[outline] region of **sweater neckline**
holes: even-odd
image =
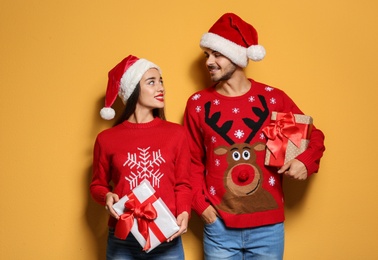
[[[229,100],[242,99],[246,97],[247,96],[251,95],[252,90],[253,92],[254,85],[254,81],[251,79],[247,79],[251,82],[251,86],[249,90],[245,93],[239,96],[227,96],[223,95],[216,91],[216,84],[214,84],[211,88],[211,92],[216,96],[219,98]]]
[[[139,129],[143,129],[150,128],[156,126],[162,122],[163,120],[158,117],[155,117],[153,120],[145,123],[133,123],[126,120],[123,122],[122,123],[123,126],[128,128]]]

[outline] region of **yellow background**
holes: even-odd
[[[286,238],[285,259],[378,259],[377,189],[378,181],[377,164],[377,130],[378,75],[377,71],[378,49],[377,16],[378,2],[370,0],[350,1],[309,1],[237,0],[145,1],[117,0],[100,1],[78,0],[37,1],[1,0],[0,5],[0,99],[0,259],[104,259],[107,217],[104,209],[91,200],[88,189],[90,179],[93,142],[98,132],[111,126],[111,122],[101,120],[98,113],[103,104],[108,71],[126,55],[132,54],[149,59],[162,67],[167,93],[166,112],[169,120],[181,123],[186,100],[191,93],[206,86],[209,82],[203,63],[203,55],[198,45],[201,35],[225,12],[235,12],[258,29],[261,44],[267,49],[267,56],[262,62],[250,64],[246,71],[248,75],[259,81],[281,88],[288,93],[305,113],[313,116],[316,124],[326,135],[326,150],[319,173],[306,182],[286,182]],[[202,259],[201,233],[202,223],[194,214],[184,241],[187,259]],[[115,107],[120,114],[121,104],[118,100]]]

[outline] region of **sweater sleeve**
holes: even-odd
[[[190,215],[191,211],[192,191],[190,181],[190,154],[189,145],[186,133],[183,128],[181,128],[180,135],[180,139],[177,145],[177,152],[178,152],[175,164],[176,165],[175,170],[176,181],[175,184],[176,204],[177,216],[186,210]]]
[[[320,160],[325,150],[324,141],[324,135],[322,131],[318,129],[314,126],[312,131],[311,133],[309,145],[307,149],[301,154],[295,158],[302,162],[306,166],[308,174],[308,176],[312,175],[312,174],[317,172],[319,168]]]
[[[195,212],[199,215],[203,214],[202,213],[210,204],[206,199],[204,192],[205,179],[205,149],[203,145],[203,139],[200,128],[199,123],[198,116],[194,113],[194,109],[190,109],[190,105],[188,101],[184,116],[184,125],[188,134],[190,151],[191,153],[191,170],[190,181],[192,186],[193,194],[192,207]]]
[[[100,137],[97,137],[94,147],[93,159],[92,174],[92,180],[90,186],[90,192],[94,200],[101,205],[105,205],[105,198],[107,193],[112,190],[112,187],[109,185],[111,177],[109,171],[109,163],[107,159],[106,153],[105,153],[100,141]]]

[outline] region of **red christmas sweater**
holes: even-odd
[[[188,99],[184,119],[184,125],[188,133],[192,158],[191,173],[191,181],[193,192],[192,208],[200,215],[210,204],[214,206],[228,227],[239,228],[254,227],[284,222],[284,198],[282,186],[282,175],[277,174],[277,168],[264,165],[266,139],[261,129],[269,124],[272,111],[283,112],[291,112],[295,114],[303,114],[291,99],[281,90],[257,82],[250,79],[252,87],[246,94],[236,97],[227,97],[216,92],[214,86],[195,93]],[[296,158],[305,164],[310,175],[318,170],[320,159],[325,149],[324,144],[324,134],[314,126],[313,128],[308,149]]]
[[[90,192],[95,201],[102,205],[105,205],[105,196],[110,191],[116,193],[120,198],[130,193],[142,180],[147,179],[156,191],[155,195],[161,198],[176,217],[184,211],[187,211],[190,215],[191,208],[192,192],[189,178],[190,160],[190,152],[187,136],[183,127],[174,123],[155,118],[152,122],[137,124],[126,121],[119,125],[103,131],[98,135],[94,145],[93,168],[93,174],[92,181],[90,185]],[[116,223],[115,219],[111,217],[108,225],[114,227]]]

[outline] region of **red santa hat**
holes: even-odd
[[[264,47],[258,44],[258,34],[254,27],[244,21],[236,15],[232,13],[226,13],[220,17],[210,29],[208,32],[203,35],[200,42],[200,46],[219,52],[228,58],[234,63],[241,67],[246,67],[248,64],[248,59],[255,61],[259,61],[263,59],[266,53]]]
[[[156,68],[161,75],[161,71],[159,67],[153,63],[145,59],[140,58],[130,55],[124,59],[111,70],[109,71],[108,76],[108,82],[105,100],[105,106],[101,109],[100,114],[103,119],[110,120],[114,118],[115,112],[113,108],[111,108],[117,97],[117,94],[121,99],[124,105],[128,99],[135,89],[137,85],[146,71],[152,68]]]

